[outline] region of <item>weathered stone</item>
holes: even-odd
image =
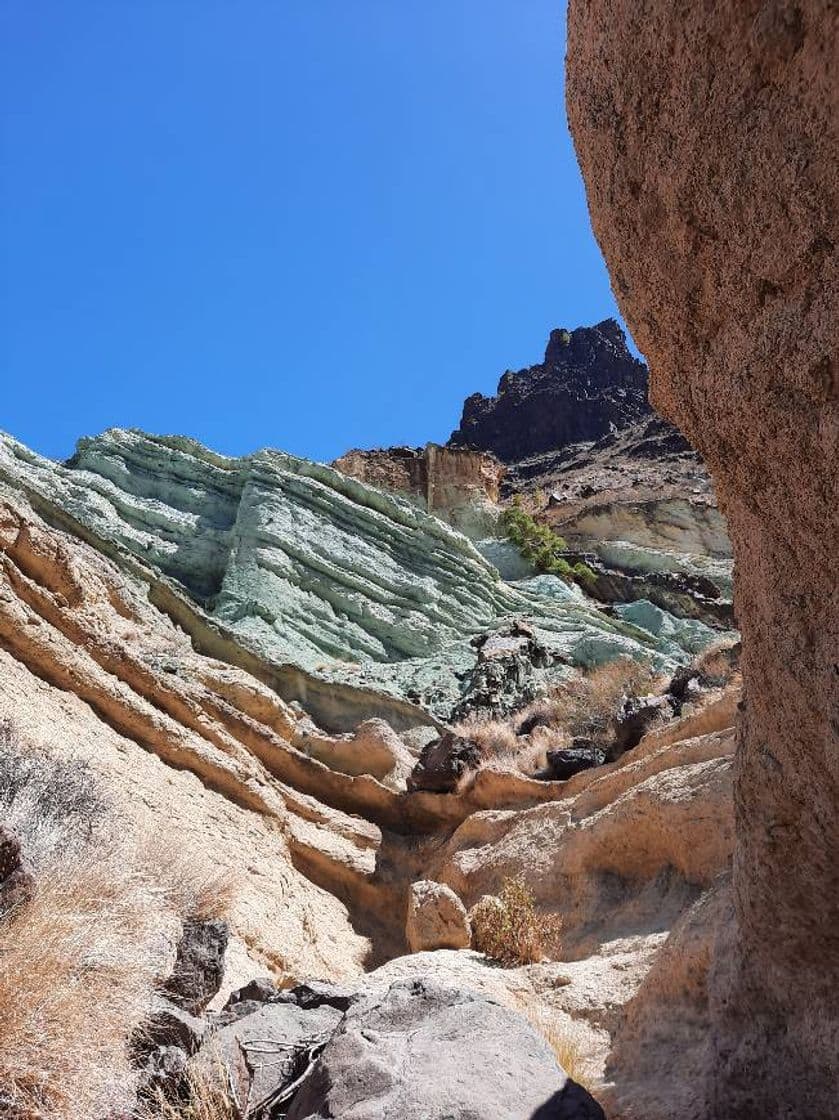
[[[500,484],[504,474],[504,466],[490,454],[453,447],[444,447],[431,443],[422,448],[395,447],[382,450],[351,450],[332,463],[336,469],[369,485],[413,498],[428,512],[440,518],[473,539],[494,531],[497,524],[499,512]]]
[[[242,987],[233,991],[222,1009],[226,1011],[243,1002],[251,1002],[259,1004],[269,1002],[279,996],[279,990],[274,980],[270,977],[259,977],[250,981]]]
[[[315,1009],[321,1007],[331,1007],[340,1011],[346,1011],[358,992],[356,988],[344,985],[314,980],[310,980],[281,993],[280,998],[307,1010]]]
[[[239,1055],[244,1054],[251,1073],[249,1089],[250,1107],[257,1116],[260,1105],[295,1080],[306,1067],[307,1056],[326,1042],[342,1018],[342,1012],[327,1005],[306,1009],[292,1003],[272,1002],[263,1005],[253,1013],[224,1026],[212,1035],[212,1044],[202,1052],[201,1060],[211,1068],[220,1060],[232,1066],[236,1064]]]
[[[446,885],[428,880],[421,880],[412,884],[409,893],[406,926],[406,939],[411,953],[428,950],[469,948],[471,941],[471,928],[465,907],[456,894]]]
[[[218,919],[187,919],[184,923],[173,972],[165,985],[166,994],[173,1003],[194,1015],[202,1012],[220,989],[224,970],[224,957],[229,935],[229,928],[226,921]]]
[[[839,8],[829,0],[676,5],[672,0],[573,0],[569,10],[567,105],[597,234],[622,311],[651,368],[651,400],[696,444],[713,476],[734,546],[737,613],[743,636],[742,668],[746,700],[740,721],[735,793],[734,926],[721,943],[711,987],[715,1013],[707,1116],[822,1118],[835,1112],[837,1094],[839,934],[839,815],[837,811],[839,595],[835,564],[839,549],[839,357],[837,353],[839,142]]]
[[[353,1116],[354,1120],[477,1120],[491,1117],[506,1120],[531,1120],[535,1112],[562,1093],[568,1081],[547,1044],[524,1019],[484,997],[422,981],[397,981],[384,993],[374,994],[353,1004],[288,1111],[288,1120],[316,1120],[320,1118]],[[567,1114],[575,1120],[587,1116],[582,1100],[578,1111]]]
[[[547,765],[534,776],[542,780],[566,781],[575,774],[604,764],[606,760],[606,752],[590,742],[583,740],[574,740],[571,747],[548,750],[546,755]]]
[[[148,1054],[138,1076],[137,1091],[139,1100],[147,1099],[154,1100],[161,1094],[167,1101],[174,1101],[184,1096],[186,1089],[186,1073],[188,1058],[186,1051],[175,1045],[158,1046]]]
[[[613,760],[638,745],[644,735],[657,721],[672,717],[673,713],[672,701],[669,695],[651,696],[631,697],[624,701],[621,710],[612,723],[612,736],[608,751],[609,759]]]
[[[478,652],[477,661],[464,686],[464,697],[452,712],[452,720],[457,721],[476,713],[492,718],[501,717],[532,700],[541,690],[543,678],[539,671],[565,660],[559,655],[553,654],[536,635],[532,626],[517,620],[509,626],[473,638],[471,644]]]
[[[409,791],[423,790],[436,793],[451,792],[455,790],[467,773],[476,769],[481,762],[481,753],[478,745],[448,730],[442,736],[425,747],[407,781],[407,787]]]
[[[192,1014],[163,997],[158,997],[155,1001],[148,1019],[143,1025],[133,1041],[132,1049],[135,1054],[146,1056],[159,1047],[178,1047],[190,1055],[194,1054],[203,1043],[207,1030],[207,1025],[204,1019]]]
[[[552,452],[581,441],[598,439],[615,427],[624,427],[649,413],[646,397],[647,371],[643,363],[630,354],[623,331],[615,320],[609,319],[595,326],[572,330],[552,330],[543,363],[515,373],[508,370],[499,381],[497,397],[488,398],[477,392],[465,401],[459,428],[452,434],[450,443],[492,452],[505,462],[514,462],[542,452]]]
[[[0,484],[28,494],[53,519],[74,529],[148,584],[150,594],[201,646],[260,673],[285,701],[304,700],[307,712],[330,734],[352,732],[365,718],[384,718],[397,731],[431,722],[428,711],[444,722],[468,695],[477,657],[470,639],[502,628],[512,617],[533,622],[538,640],[550,653],[550,664],[533,670],[549,684],[564,661],[583,666],[622,656],[645,657],[668,673],[688,657],[677,644],[612,618],[554,576],[508,584],[465,536],[408,502],[318,464],[267,450],[236,460],[217,455],[190,440],[113,430],[80,442],[74,458],[64,466],[42,458],[5,436],[0,437]],[[156,655],[159,674],[178,680],[182,669]]]

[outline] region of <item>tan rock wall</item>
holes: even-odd
[[[743,634],[745,693],[735,771],[736,847],[734,862],[735,929],[717,972],[715,1049],[707,1116],[823,1118],[834,1113],[839,1093],[839,729],[839,372],[836,247],[839,242],[839,8],[828,0],[684,4],[669,0],[572,0],[569,13],[567,102],[596,234],[605,253],[621,309],[650,364],[652,401],[700,450],[713,475],[735,548],[737,617]]]

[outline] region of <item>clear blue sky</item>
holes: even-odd
[[[476,390],[492,392],[502,371],[539,361],[550,328],[594,322],[616,312],[608,279],[590,228],[563,107],[564,5],[558,0],[3,0],[0,9],[2,271],[0,275],[1,427],[48,455],[67,456],[78,436],[116,425],[188,434],[231,454],[267,445],[326,460],[351,447],[444,440],[456,425],[463,397]]]

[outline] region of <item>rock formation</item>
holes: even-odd
[[[735,771],[736,839],[733,875],[735,917],[719,948],[713,985],[714,1040],[705,1117],[820,1119],[834,1113],[839,1095],[839,1016],[835,995],[839,977],[839,725],[839,585],[835,570],[839,549],[839,356],[837,352],[837,216],[839,212],[839,9],[829,1],[752,0],[687,7],[668,0],[572,0],[569,14],[568,107],[597,237],[603,247],[622,312],[650,364],[652,401],[686,432],[709,466],[734,544],[738,619],[743,635],[744,698]]]
[[[609,319],[595,326],[572,330],[558,329],[551,332],[543,363],[517,372],[506,371],[500,380],[495,398],[476,393],[466,399],[459,428],[452,435],[449,443],[492,452],[504,462],[515,462],[540,453],[556,451],[576,442],[598,439],[650,414],[646,397],[647,371],[643,363],[630,354],[623,331],[615,320]]]
[[[484,536],[491,532],[497,520],[497,510],[504,467],[493,455],[457,447],[445,447],[430,442],[425,448],[398,447],[381,450],[351,450],[333,462],[332,466],[344,474],[386,491],[412,497],[426,511],[435,515],[472,538]]]
[[[647,1066],[627,1070],[641,1029],[620,1034],[619,1009],[635,1000],[632,1024],[655,1017],[655,1000],[645,1002],[643,983],[667,934],[711,883],[730,855],[731,696],[692,716],[689,696],[681,723],[656,730],[623,758],[562,781],[527,777],[505,758],[488,765],[471,740],[451,741],[440,715],[471,699],[483,713],[506,711],[541,685],[622,654],[640,658],[668,675],[711,639],[712,632],[636,602],[634,621],[624,621],[552,575],[508,585],[460,534],[408,502],[326,468],[273,453],[229,461],[187,441],[113,432],[83,444],[70,465],[51,464],[10,439],[0,440],[0,733],[9,719],[38,754],[87,761],[112,795],[120,830],[141,853],[152,840],[169,852],[196,851],[233,885],[226,926],[186,924],[179,965],[176,938],[150,1014],[139,1071],[147,1088],[178,1083],[190,1054],[216,1039],[238,1054],[238,1038],[253,1039],[256,1069],[261,1038],[330,1039],[321,1067],[345,1093],[343,1043],[330,1041],[350,997],[329,1004],[315,979],[337,981],[379,1008],[396,982],[443,985],[453,1006],[493,1000],[486,1046],[496,1046],[498,1028],[527,1041],[533,1032],[510,1012],[528,1012],[543,1035],[579,1038],[578,1065],[594,1083],[603,1076],[613,1037],[622,1045],[612,1064],[638,1097],[651,1091]],[[467,944],[465,905],[500,891],[507,875],[523,876],[541,908],[561,913],[565,928],[564,960],[502,970],[466,948],[422,951],[431,945]],[[280,1023],[258,1005],[282,997],[272,984],[248,984],[239,1003],[214,1016],[232,988],[269,973],[312,1007],[328,1007],[317,1023],[293,1012]],[[555,1065],[538,1061],[556,1083],[547,1095],[571,1117],[599,1116],[595,1104]],[[423,1058],[390,1028],[381,1054],[406,1046],[405,1078],[387,1082],[395,1110],[414,1089]],[[388,645],[348,668],[333,646],[388,633]],[[310,1044],[292,1047],[291,1081],[319,1057]],[[185,1002],[177,990],[195,975],[208,979],[195,1002]],[[265,1062],[254,1075],[257,1092],[267,1091],[280,1065]],[[314,1073],[305,1116],[327,1107]],[[707,1009],[696,1003],[691,1040],[698,1036]],[[408,1016],[424,1038],[422,999]],[[434,647],[423,656],[402,656],[418,640]]]
[[[584,666],[624,654],[648,659],[667,672],[689,657],[679,646],[606,614],[554,577],[511,586],[464,536],[412,504],[326,467],[274,451],[230,460],[186,439],[112,430],[99,437],[81,440],[75,457],[64,466],[42,458],[8,437],[0,437],[0,484],[12,498],[23,493],[48,521],[84,538],[148,585],[153,603],[188,632],[199,651],[231,662],[263,679],[287,702],[301,702],[322,727],[334,732],[352,733],[362,720],[381,717],[397,730],[446,719],[466,698],[477,656],[472,639],[508,626],[511,618],[530,619],[551,656],[539,671],[548,680],[567,661]]]

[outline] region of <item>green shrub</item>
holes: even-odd
[[[502,516],[502,523],[509,539],[517,546],[524,559],[533,564],[538,572],[555,575],[569,582],[576,582],[583,586],[589,586],[596,578],[594,574],[585,564],[579,563],[572,566],[562,554],[568,549],[565,540],[547,525],[539,522],[521,506],[518,495]]]

